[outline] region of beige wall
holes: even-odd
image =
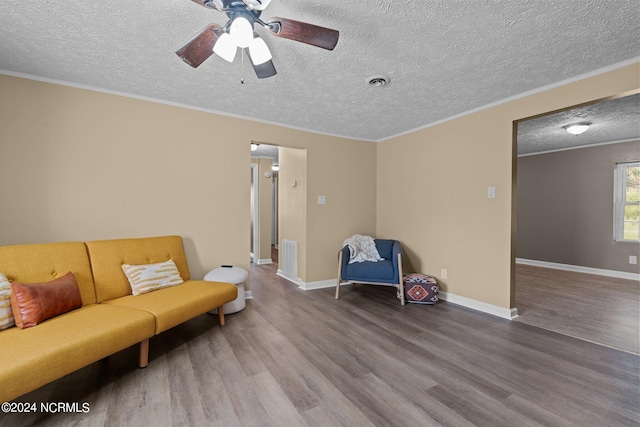
[[[640,161],[640,141],[636,141],[520,157],[518,161],[517,180],[518,184],[517,249],[516,256],[520,258],[640,274],[639,266],[628,264],[629,255],[638,255],[639,250],[638,243],[624,242],[614,242],[613,234],[614,169],[617,163]]]
[[[512,227],[513,121],[638,88],[639,68],[637,64],[566,85],[375,144],[328,136],[92,91],[0,75],[0,195],[4,203],[0,216],[0,244],[7,244],[145,236],[173,233],[183,235],[193,277],[198,277],[223,263],[249,268],[249,144],[253,141],[306,150],[306,223],[300,279],[306,282],[330,280],[336,276],[337,251],[346,237],[356,233],[401,239],[405,247],[408,268],[437,275],[446,267],[449,278],[440,281],[447,292],[506,308],[511,307]],[[486,187],[496,186],[497,199],[486,199]],[[326,195],[327,205],[317,205],[317,195]]]
[[[376,230],[376,145],[369,142],[362,142],[352,145],[344,145],[337,139],[328,141],[321,146],[317,145],[310,146],[307,153],[308,165],[307,210],[307,233],[314,236],[314,245],[308,246],[307,261],[307,282],[336,279],[338,253],[345,239],[356,233],[375,236]],[[319,206],[317,202],[319,194],[326,196],[326,204]]]
[[[0,216],[0,241],[1,245],[74,240],[86,240],[171,234],[181,234],[185,239],[187,256],[193,277],[201,277],[209,270],[225,263],[249,268],[250,190],[250,141],[263,141],[282,146],[306,149],[308,154],[307,177],[310,191],[325,191],[334,204],[325,210],[313,205],[308,207],[309,224],[306,246],[313,265],[302,279],[306,281],[324,280],[335,276],[336,253],[344,238],[346,229],[375,228],[375,144],[316,134],[198,111],[81,89],[0,75],[0,197],[4,201]],[[342,210],[338,206],[338,201],[352,201]]]
[[[283,270],[282,239],[298,242],[297,261],[297,277],[289,277],[294,279],[306,277],[306,270],[307,264],[306,259],[307,249],[301,242],[307,241],[307,189],[308,185],[307,174],[307,151],[299,149],[281,148],[279,152],[279,240],[280,253],[279,258],[279,269]]]
[[[378,144],[377,236],[401,239],[405,248],[408,267],[414,270],[437,275],[444,290],[453,294],[508,309],[513,307],[511,287],[514,254],[512,250],[512,202],[512,178],[514,173],[513,138],[513,121],[639,88],[639,66],[635,64],[525,97],[382,142]],[[488,186],[496,186],[497,198],[487,199]],[[443,267],[448,273],[447,280],[439,276]],[[430,108],[425,98],[425,109]]]

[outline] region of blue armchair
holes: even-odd
[[[375,239],[375,244],[379,254],[385,260],[376,262],[370,261],[349,264],[350,254],[348,246],[344,246],[340,251],[338,255],[338,275],[335,298],[338,299],[339,295],[340,286],[343,281],[348,281],[354,283],[395,286],[398,290],[398,294],[402,305],[405,305],[402,265],[402,247],[399,241],[395,240],[381,239]]]

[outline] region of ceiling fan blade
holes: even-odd
[[[275,17],[268,20],[269,27],[276,36],[285,38],[301,42],[329,50],[333,50],[338,42],[339,35],[339,31],[299,21],[279,17]]]
[[[203,62],[213,54],[213,48],[218,39],[218,37],[213,30],[220,29],[220,25],[213,23],[207,26],[199,33],[177,50],[176,53],[183,61],[195,69]]]
[[[261,64],[257,65],[254,64],[248,49],[245,50],[256,73],[258,79],[268,78],[274,76],[277,72],[273,63],[272,60],[270,60]]]

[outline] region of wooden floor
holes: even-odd
[[[216,316],[204,315],[151,339],[149,367],[136,369],[136,348],[125,350],[20,398],[25,402],[88,402],[90,412],[25,415],[0,414],[0,426],[39,425],[118,426],[425,426],[639,426],[640,385],[638,356],[521,323],[509,321],[443,302],[434,306],[412,305],[400,306],[393,288],[361,285],[346,285],[337,302],[331,289],[304,292],[274,274],[275,264],[253,267],[251,288],[254,297],[243,311],[227,316],[227,325],[219,328]]]
[[[637,354],[640,353],[640,283],[635,281],[526,265],[516,265],[516,306],[520,315],[515,321],[528,324]]]

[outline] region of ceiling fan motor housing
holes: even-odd
[[[258,11],[260,12],[265,9],[271,0],[205,0],[204,5],[209,8],[226,11],[230,9],[242,8],[248,11]]]

